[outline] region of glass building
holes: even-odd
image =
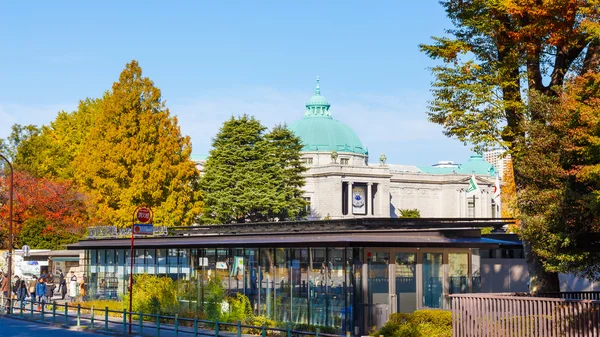
[[[133,262],[133,274],[145,273],[169,277],[177,282],[180,305],[199,311],[204,311],[206,284],[217,277],[229,294],[241,293],[249,298],[254,313],[281,322],[330,326],[355,335],[363,334],[373,326],[381,326],[393,312],[411,312],[420,308],[449,308],[449,294],[481,291],[480,250],[520,247],[520,243],[482,238],[479,227],[502,226],[508,223],[498,219],[369,219],[310,221],[189,227],[170,229],[168,235],[136,238]],[[69,249],[85,249],[88,292],[92,298],[116,299],[126,293],[130,270],[130,238],[91,238],[69,246]]]

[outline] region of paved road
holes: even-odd
[[[50,326],[46,324],[42,324],[7,318],[0,317],[0,335],[8,337],[35,337],[40,336],[47,337],[51,336],[70,337],[82,337],[105,336],[105,335],[64,329]]]

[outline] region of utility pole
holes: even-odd
[[[13,220],[13,201],[14,197],[13,193],[14,189],[14,173],[12,165],[8,159],[4,155],[0,154],[0,158],[4,159],[8,165],[10,172],[10,179],[9,202],[9,234],[8,267],[9,297],[9,302],[12,295],[12,263],[13,241],[13,228],[12,224]],[[12,306],[12,301],[10,305]],[[10,306],[9,309],[10,312]]]

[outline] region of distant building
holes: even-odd
[[[498,174],[501,181],[504,177],[504,173],[505,169],[511,161],[511,157],[510,154],[506,154],[506,151],[503,149],[495,149],[490,151],[484,152],[483,155],[484,160],[491,164],[495,167]]]
[[[467,162],[460,164],[449,161],[442,161],[431,166],[423,166],[388,164],[385,154],[378,156],[379,163],[370,163],[369,151],[362,143],[356,132],[342,122],[333,118],[328,101],[321,94],[318,78],[316,92],[306,104],[306,108],[303,118],[290,124],[289,128],[301,139],[304,145],[301,160],[309,168],[305,174],[304,199],[309,201],[310,219],[337,219],[367,217],[382,217],[397,218],[400,209],[418,209],[422,217],[438,217],[493,218],[500,217],[499,207],[494,199],[493,188],[495,182],[496,168],[479,155],[472,155]],[[475,176],[479,190],[467,197],[467,191],[471,176]],[[197,166],[202,172],[205,160],[201,157],[196,157]]]

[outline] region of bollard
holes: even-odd
[[[108,309],[109,311],[108,307],[105,307],[105,315],[104,330],[108,331]]]
[[[215,322],[215,337],[219,337],[219,323],[218,318]]]
[[[178,319],[178,314],[175,314],[174,327],[175,332],[175,336],[178,337],[178,332],[179,334],[178,328],[179,324]]]
[[[56,304],[55,300],[52,304],[52,322],[55,323],[56,323]]]
[[[198,320],[196,316],[194,319],[194,337],[197,337],[198,333]]]
[[[319,337],[320,329],[318,328],[316,328],[315,337]]]
[[[90,328],[94,328],[94,308],[92,304],[91,311],[90,324]]]
[[[30,309],[30,316],[33,320],[34,312],[34,300],[32,300],[30,304],[31,304]]]
[[[142,336],[143,336],[143,313],[141,310],[139,313],[139,328],[140,330],[139,335]]]
[[[264,323],[262,326],[262,330],[261,335],[262,337],[266,337],[266,329]]]
[[[68,325],[68,303],[65,302],[65,311],[64,315],[65,321],[65,325]]]
[[[160,337],[160,315],[158,314],[156,314],[156,337]]]
[[[288,324],[287,327],[287,337],[291,337],[291,324]]]
[[[241,337],[241,322],[242,321],[238,320],[237,325],[237,337]]]
[[[78,303],[77,310],[77,327],[80,327],[81,323],[81,304]]]
[[[23,301],[21,298],[19,308],[20,308],[19,315],[22,319],[23,317]]]
[[[45,304],[46,303],[42,302],[41,313],[41,321],[44,321],[45,308]]]
[[[123,309],[123,335],[126,335],[127,333],[127,314],[125,309]]]

